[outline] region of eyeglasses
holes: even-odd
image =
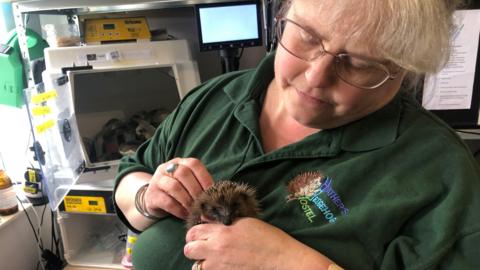
[[[398,73],[392,74],[384,64],[361,57],[342,53],[338,54],[334,54],[325,50],[322,40],[318,35],[306,29],[298,23],[286,18],[277,18],[276,25],[277,37],[281,46],[292,55],[307,62],[313,61],[320,56],[328,54],[334,57],[334,65],[337,76],[346,83],[359,88],[369,90],[374,89],[379,87],[389,80],[395,79]]]

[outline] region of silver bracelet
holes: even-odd
[[[148,213],[147,209],[146,211],[145,202],[145,193],[149,185],[149,183],[145,184],[138,189],[135,196],[135,206],[137,211],[145,217],[156,220],[161,218]]]

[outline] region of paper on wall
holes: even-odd
[[[475,75],[475,71],[479,41],[480,27],[480,10],[459,10],[454,13],[455,30],[452,36],[452,49],[450,58],[445,68],[436,74],[426,76],[423,93],[422,105],[429,110],[447,110],[470,109]]]

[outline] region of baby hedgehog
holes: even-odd
[[[257,217],[260,211],[258,202],[255,197],[255,190],[247,185],[228,181],[221,181],[216,183],[208,189],[203,192],[193,203],[189,211],[189,215],[186,221],[186,226],[188,230],[195,225],[202,223],[222,223],[226,225],[231,225],[238,217]]]

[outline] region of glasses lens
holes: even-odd
[[[323,51],[321,40],[311,33],[303,28],[299,25],[293,22],[288,20],[282,19],[277,24],[277,35],[281,46],[293,55],[301,59],[308,61],[315,59],[317,55],[322,53]]]
[[[340,54],[336,56],[335,67],[338,77],[347,83],[360,88],[371,89],[378,87],[386,81],[390,75],[387,68],[382,64],[359,57],[352,56],[347,54]],[[324,50],[321,39],[313,33],[307,30],[300,25],[290,20],[284,18],[277,21],[277,35],[280,45],[291,54],[296,57],[306,61],[311,61],[324,54]]]
[[[349,83],[362,88],[373,88],[377,87],[383,83],[388,79],[389,75],[388,69],[384,66],[376,62],[370,61],[357,57],[351,56],[347,54],[341,54],[337,56],[336,67],[337,75],[343,80]]]

